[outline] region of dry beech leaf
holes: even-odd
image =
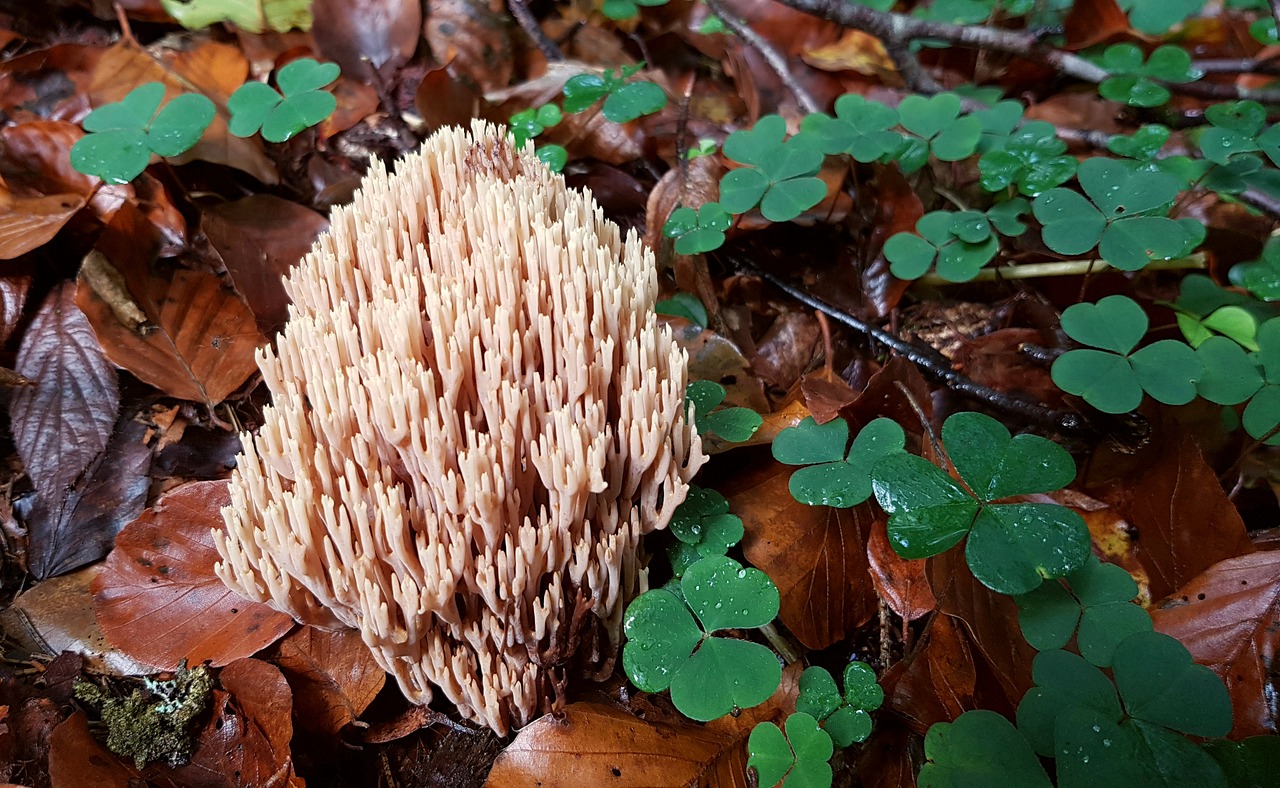
[[[962,550],[952,549],[928,560],[928,572],[933,591],[938,601],[938,610],[964,625],[971,644],[984,659],[1011,709],[1015,706],[1033,685],[1032,667],[1036,652],[1023,638],[1018,622],[1018,609],[1011,597],[993,592],[974,578],[968,566]]]
[[[1064,29],[1067,48],[1073,50],[1084,49],[1128,33],[1130,28],[1128,17],[1119,7],[1116,0],[1076,0],[1068,12],[1064,20]]]
[[[1156,607],[1151,613],[1156,630],[1181,640],[1197,662],[1205,664],[1222,678],[1231,693],[1234,718],[1231,739],[1274,734],[1278,728],[1277,709],[1269,699],[1273,697],[1272,671],[1280,645],[1280,551],[1263,551],[1225,560],[1215,564]]]
[[[876,37],[858,30],[846,30],[837,42],[802,51],[801,58],[807,64],[823,71],[839,71],[852,70],[864,75],[884,78],[891,84],[901,84],[893,63],[881,41]]]
[[[1177,431],[1160,445],[1152,445],[1143,450],[1147,461],[1137,467],[1137,475],[1127,479],[1109,501],[1137,530],[1138,555],[1150,572],[1151,593],[1157,600],[1186,584],[1217,562],[1253,551],[1245,526],[1235,506],[1223,490],[1214,471],[1205,461],[1193,438]]]
[[[13,274],[0,278],[0,345],[7,341],[23,317],[24,309],[32,281],[32,277],[24,274]]]
[[[872,581],[879,596],[895,614],[907,621],[912,621],[933,611],[937,605],[926,571],[927,562],[923,559],[909,560],[901,558],[893,549],[888,539],[884,520],[877,520],[872,527],[867,546],[867,552]]]
[[[238,289],[254,312],[260,330],[269,334],[282,327],[287,317],[288,297],[284,289],[282,277],[310,248],[316,237],[328,228],[328,221],[319,213],[296,203],[270,195],[256,195],[209,209],[202,215],[202,228],[221,257]]]
[[[169,492],[120,533],[101,573],[93,583],[94,607],[100,626],[113,644],[133,659],[169,671],[185,658],[192,665],[209,660],[217,667],[252,654],[281,638],[294,624],[290,617],[259,603],[252,603],[231,593],[212,571],[218,557],[210,529],[223,527],[220,511],[229,501],[226,481],[193,482]]]
[[[613,788],[658,788],[695,786],[699,788],[747,788],[746,743],[753,726],[767,720],[781,725],[788,712],[793,711],[801,667],[798,663],[785,669],[779,689],[764,704],[704,725],[681,721],[665,722],[645,720],[611,706],[593,703],[571,703],[561,714],[544,716],[522,730],[495,762],[485,785],[489,788],[576,788],[607,785]]]
[[[882,679],[886,694],[886,704],[901,716],[917,733],[924,734],[933,723],[952,721],[962,713],[974,707],[974,695],[977,679],[976,666],[966,637],[957,620],[950,616],[942,615],[933,618],[913,651],[903,660],[895,664]]]
[[[54,729],[49,740],[50,747],[48,765],[51,788],[129,788],[142,782],[140,773],[130,764],[125,763],[94,738],[89,729],[84,711],[76,711]]]
[[[425,125],[425,132],[429,134],[444,126],[469,124],[471,118],[480,116],[483,97],[473,86],[457,77],[452,65],[444,65],[426,72],[414,94],[414,104]]]
[[[135,296],[154,328],[143,335],[121,324],[109,303],[89,286],[81,288],[77,299],[112,362],[171,396],[215,406],[241,386],[256,370],[254,351],[265,343],[248,306],[216,277],[204,272],[177,268],[169,279],[154,274],[145,281],[146,292]]]
[[[289,745],[293,734],[291,692],[285,678],[275,666],[257,659],[238,659],[220,672],[219,681],[226,692],[214,690],[212,714],[198,736],[196,747],[188,764],[170,772],[179,785],[195,788],[222,786],[229,788],[301,788],[304,782],[294,774]]]
[[[125,418],[119,422],[104,451],[93,461],[72,489],[59,496],[37,496],[17,502],[30,507],[20,513],[29,530],[28,561],[32,573],[41,578],[66,572],[104,557],[111,550],[116,534],[143,511],[150,485],[149,472],[153,450],[144,442],[146,426]]]
[[[458,74],[486,91],[508,86],[514,74],[516,61],[512,38],[513,28],[503,0],[429,0],[426,5],[426,21],[423,32],[432,53],[438,62],[451,62]]]
[[[25,332],[15,371],[37,385],[15,389],[10,405],[11,427],[16,446],[39,497],[49,502],[60,502],[86,469],[108,444],[115,423],[119,402],[116,374],[102,353],[90,324],[75,304],[76,285],[66,281],[49,293]],[[32,556],[31,571],[43,579],[75,547],[64,539],[68,535],[33,522],[29,550]]]
[[[422,22],[422,6],[420,0],[312,0],[311,11],[313,18],[311,33],[323,57],[337,63],[346,75],[366,81],[370,79],[369,68],[390,71],[406,63],[417,48]]]
[[[228,129],[227,98],[248,78],[248,61],[235,46],[206,41],[184,52],[156,46],[143,50],[126,38],[104,51],[94,70],[88,93],[94,107],[119,101],[135,88],[151,81],[161,81],[166,87],[165,101],[171,100],[182,92],[200,92],[213,101],[217,109],[214,119],[199,141],[190,151],[172,159],[176,163],[197,159],[240,169],[267,185],[279,182],[275,167],[264,153],[261,142],[257,137],[241,138],[231,135]]]
[[[300,727],[325,736],[332,736],[358,717],[374,699],[385,683],[386,675],[373,658],[372,653],[355,630],[328,631],[306,625],[280,641],[274,662],[284,673],[292,689]]]
[[[85,203],[84,198],[74,194],[63,194],[28,196],[16,195],[0,183],[0,259],[8,260],[16,258],[49,242],[58,232]]]
[[[870,503],[846,509],[807,505],[794,500],[787,486],[793,468],[772,461],[750,471],[720,490],[730,499],[731,510],[742,519],[747,533],[742,545],[747,559],[771,578],[778,587],[781,599],[779,617],[796,638],[810,649],[823,649],[840,641],[871,618],[877,605],[868,569],[865,542],[875,517]]]

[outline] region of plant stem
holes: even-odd
[[[773,648],[783,659],[786,664],[790,665],[800,660],[801,656],[789,639],[784,636],[777,628],[773,621],[759,628],[761,632]]]
[[[1062,276],[1071,276],[1115,270],[1110,264],[1100,259],[1095,259],[1009,265],[980,270],[977,276],[967,282],[957,283],[942,278],[935,273],[930,273],[919,279],[920,283],[933,286],[942,286],[980,282]],[[1141,270],[1183,270],[1208,268],[1203,253],[1197,253],[1184,258],[1152,261]]]
[[[509,9],[519,25],[525,33],[549,62],[560,62],[566,58],[555,43],[550,40],[540,26],[529,9],[526,0],[508,0],[507,4]]]

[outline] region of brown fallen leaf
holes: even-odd
[[[1193,439],[1177,428],[1165,427],[1161,433],[1163,440],[1155,440],[1135,456],[1135,476],[1115,482],[1108,494],[1099,496],[1112,505],[1137,531],[1137,551],[1142,564],[1150,571],[1151,595],[1158,600],[1189,582],[1217,562],[1253,551],[1244,523],[1235,507],[1222,488],[1214,471],[1206,462]]]
[[[1255,735],[1274,735],[1280,727],[1274,696],[1274,665],[1280,646],[1280,551],[1271,550],[1244,555],[1216,563],[1152,609],[1154,628],[1183,642],[1197,662],[1205,664],[1222,678],[1232,697],[1234,724],[1230,737],[1236,740]]]
[[[197,743],[189,764],[170,771],[178,784],[192,788],[223,786],[230,788],[302,788],[304,782],[295,775],[289,746],[293,733],[291,692],[285,678],[275,666],[257,659],[239,659],[226,666],[218,678],[226,692],[214,690],[212,714],[197,738]]]
[[[573,703],[560,713],[544,716],[525,728],[496,760],[485,784],[488,788],[580,788],[584,786],[609,786],[619,788],[665,788],[669,787],[747,788],[746,743],[753,726],[767,720],[780,724],[793,709],[802,666],[795,664],[786,668],[778,691],[764,704],[704,725],[687,722],[664,722],[645,720],[614,707],[596,703]]]
[[[969,644],[958,620],[945,614],[934,617],[912,653],[889,669],[881,681],[886,693],[886,704],[906,720],[917,733],[923,735],[933,723],[952,721],[962,713],[974,707],[974,695],[977,679],[977,670]]]
[[[474,83],[484,92],[509,86],[515,73],[516,58],[514,53],[513,28],[504,3],[500,0],[430,0],[422,33],[438,62],[450,62],[461,77]]]
[[[15,389],[10,406],[14,442],[40,499],[49,505],[60,504],[92,462],[103,452],[113,431],[119,405],[116,374],[103,355],[90,324],[75,304],[76,285],[68,282],[53,288],[24,334],[15,372],[38,384]],[[30,569],[40,578],[74,568],[79,564],[66,565],[76,551],[73,536],[59,527],[59,523],[42,521],[31,524]]]
[[[338,63],[345,75],[367,82],[371,80],[370,68],[386,73],[392,72],[411,58],[420,38],[422,22],[422,4],[417,0],[313,0],[310,6],[313,22],[310,31],[323,57]]]
[[[37,496],[19,501],[16,509],[26,524],[31,538],[28,547],[28,561],[34,574],[43,577],[64,572],[100,559],[110,551],[116,534],[143,511],[149,490],[152,449],[144,442],[145,426],[128,418],[120,419],[104,451],[96,457],[70,490],[59,496]]]
[[[270,195],[255,195],[237,201],[218,205],[205,211],[201,221],[202,228],[223,260],[238,290],[252,309],[260,330],[269,335],[282,327],[287,317],[288,298],[281,279],[306,253],[317,236],[328,228],[328,221],[319,213],[296,203]]]
[[[385,684],[386,675],[373,658],[372,653],[355,630],[329,631],[305,625],[279,642],[274,662],[284,673],[292,689],[300,727],[323,736],[332,737],[363,713]]]
[[[169,275],[151,274],[142,282],[143,292],[131,287],[132,294],[154,328],[143,334],[121,324],[112,305],[91,287],[81,287],[76,298],[111,361],[169,395],[206,404],[209,408],[221,402],[257,371],[253,352],[266,341],[257,329],[252,312],[241,298],[210,273],[177,268]]]
[[[223,527],[219,510],[230,502],[225,480],[189,483],[166,494],[120,533],[100,575],[93,582],[94,607],[99,623],[109,640],[129,657],[164,670],[173,669],[183,658],[193,665],[209,660],[216,667],[253,654],[280,638],[294,626],[291,617],[234,595],[215,575],[212,568],[219,559],[210,529]]]
[[[94,738],[89,729],[84,711],[76,711],[54,729],[50,737],[49,776],[52,788],[84,788],[89,785],[98,788],[130,788],[141,783],[142,776],[133,766],[120,759]]]
[[[807,505],[794,500],[787,486],[793,468],[771,461],[743,475],[720,490],[730,500],[731,510],[742,519],[746,532],[742,547],[748,560],[771,578],[778,587],[781,599],[780,618],[794,636],[809,649],[823,649],[845,639],[853,630],[869,621],[877,606],[867,563],[866,538],[876,518],[870,503],[846,509]]]
[[[901,558],[894,550],[888,539],[884,521],[880,518],[872,525],[867,545],[867,552],[872,581],[879,596],[893,612],[907,622],[920,618],[936,609],[937,605],[927,574],[927,563],[924,559],[910,560]]]
[[[84,198],[75,194],[31,195],[16,193],[0,181],[0,259],[8,260],[16,258],[49,242],[58,232],[85,203]]]

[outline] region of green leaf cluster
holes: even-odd
[[[890,454],[877,462],[871,473],[876,500],[889,516],[887,527],[890,541],[898,555],[911,559],[937,555],[966,539],[965,558],[975,577],[991,589],[1004,594],[1022,594],[1037,588],[1045,578],[1060,578],[1083,566],[1090,552],[1090,535],[1081,517],[1072,510],[1053,504],[1002,501],[1010,497],[1056,491],[1074,479],[1075,467],[1070,455],[1055,443],[1028,433],[1012,437],[1002,424],[980,413],[964,412],[951,415],[942,426],[942,443],[959,476],[959,481],[926,459],[903,452]]]
[[[194,147],[214,118],[215,108],[211,100],[201,94],[183,93],[160,108],[166,90],[161,82],[151,82],[138,86],[120,101],[99,107],[84,118],[83,125],[88,134],[75,143],[70,152],[70,162],[77,171],[98,177],[110,183],[127,183],[142,173],[153,154],[161,156],[177,156]]]
[[[779,590],[765,574],[754,568],[745,568],[727,556],[706,557],[689,566],[678,584],[679,594],[665,588],[651,590],[634,599],[624,613],[624,631],[627,639],[622,654],[624,670],[634,685],[643,691],[654,693],[670,689],[672,702],[681,713],[695,720],[706,721],[765,702],[782,680],[780,663],[771,648],[749,641],[712,634],[723,629],[755,629],[771,622],[779,610]]]
[[[884,253],[893,275],[901,279],[918,279],[934,267],[940,278],[952,282],[964,282],[973,279],[998,253],[1000,246],[996,232],[1006,235],[1020,235],[1026,228],[1019,218],[1030,210],[1027,201],[1021,197],[996,204],[985,213],[973,210],[956,212],[934,211],[924,215],[916,224],[916,233],[900,232],[890,237],[885,243]]]
[[[704,253],[719,248],[724,242],[726,237],[725,232],[732,224],[732,217],[719,202],[709,202],[696,209],[685,207],[680,207],[673,211],[663,228],[663,236],[675,239],[674,250],[677,254],[691,255]]]
[[[522,147],[530,140],[535,139],[547,129],[558,125],[566,114],[577,114],[592,108],[603,99],[602,115],[612,123],[626,123],[661,110],[667,105],[667,97],[662,88],[653,82],[630,79],[645,66],[642,62],[598,73],[584,73],[568,78],[562,88],[562,108],[547,104],[524,109],[509,117],[508,125],[517,147]],[[568,152],[562,145],[548,144],[537,146],[536,154],[553,172],[561,172],[568,161]],[[667,2],[639,2],[610,0],[606,5],[606,12],[624,13],[628,7],[634,15],[636,5],[661,5]]]
[[[291,62],[280,69],[276,77],[279,91],[263,83],[249,82],[241,86],[229,97],[227,106],[231,116],[229,127],[232,134],[242,138],[260,132],[265,140],[278,143],[286,141],[299,132],[321,122],[336,110],[336,99],[333,94],[322,89],[340,76],[340,67],[333,63],[322,63],[310,58],[302,58]]]
[[[749,408],[733,407],[716,410],[723,402],[727,393],[724,387],[711,381],[694,381],[686,387],[686,401],[695,408],[695,426],[700,434],[713,433],[727,441],[737,443],[745,441],[751,437],[763,422],[762,416]]]
[[[1192,67],[1191,55],[1183,47],[1175,45],[1160,46],[1145,57],[1141,48],[1131,42],[1107,46],[1099,60],[1099,65],[1113,75],[1099,83],[1098,92],[1106,99],[1136,107],[1155,107],[1167,103],[1172,96],[1163,83],[1183,83],[1198,80],[1203,74]]]
[[[885,697],[873,670],[865,663],[854,661],[847,666],[844,673],[845,693],[841,693],[830,673],[822,667],[810,666],[801,676],[795,712],[784,723],[785,732],[772,722],[762,722],[754,727],[748,741],[749,758],[748,767],[756,770],[759,784],[763,786],[783,785],[792,788],[827,788],[832,783],[832,771],[828,762],[837,747],[844,748],[866,739],[873,727],[869,712],[879,708]]]

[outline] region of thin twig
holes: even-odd
[[[1278,29],[1280,29],[1280,0],[1270,0],[1269,4]]]
[[[1101,432],[1079,414],[1053,409],[1042,404],[984,386],[960,374],[942,357],[935,352],[930,352],[860,319],[810,294],[791,285],[739,258],[735,262],[745,271],[757,276],[810,308],[822,311],[833,319],[879,342],[913,363],[926,374],[957,392],[982,401],[996,409],[1041,423],[1049,424],[1061,432],[1096,438]]]
[[[823,108],[812,95],[796,79],[790,70],[787,61],[775,47],[751,28],[744,20],[738,17],[723,5],[722,0],[704,0],[705,5],[720,21],[746,43],[756,49],[783,83],[792,93],[805,110],[810,114],[822,112]]]
[[[1193,61],[1192,68],[1205,74],[1216,73],[1247,73],[1271,75],[1280,74],[1280,62],[1275,57],[1261,60],[1229,58],[1216,58]]]
[[[919,280],[923,284],[934,286],[944,286],[974,282],[1082,275],[1107,271],[1114,268],[1103,259],[1089,260],[1072,260],[1038,263],[1028,263],[984,268],[972,279],[964,283],[959,283],[944,279],[934,273],[927,274]],[[1202,252],[1185,257],[1168,260],[1153,260],[1144,267],[1143,271],[1202,269],[1207,268],[1207,263]]]
[[[1010,30],[984,26],[966,26],[918,18],[898,13],[878,11],[865,5],[839,0],[779,0],[783,5],[844,26],[871,34],[885,42],[908,42],[924,39],[939,39],[954,45],[1015,55],[1051,66],[1064,75],[1097,84],[1111,76],[1107,70],[1077,55],[1044,45],[1035,30]],[[1207,98],[1230,99],[1252,99],[1264,103],[1280,103],[1280,90],[1247,88],[1242,86],[1199,82],[1183,83],[1161,83],[1172,92]]]
[[[559,62],[566,59],[559,48],[544,32],[528,7],[527,0],[508,0],[508,7],[522,29],[528,37],[537,47],[549,62]]]

